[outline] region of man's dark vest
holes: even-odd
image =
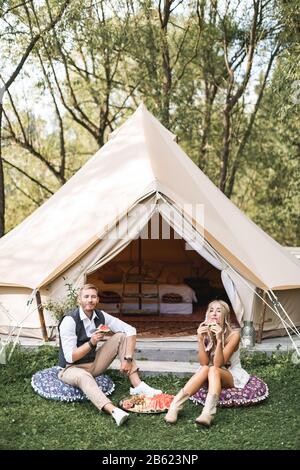
[[[71,316],[75,322],[76,328],[77,343],[77,347],[80,347],[90,339],[86,334],[85,328],[83,322],[80,317],[80,312],[78,308],[73,311],[63,316],[58,325],[58,330],[59,332],[61,323],[66,316]],[[96,350],[92,349],[83,357],[77,361],[72,364],[78,364],[92,362],[95,360]],[[105,324],[105,319],[103,313],[99,310],[95,310],[96,316],[97,316],[94,320],[96,329],[100,324]],[[66,366],[67,362],[65,358],[60,339],[59,354],[59,366],[64,367]]]

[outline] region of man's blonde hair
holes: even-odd
[[[99,296],[98,291],[98,289],[94,284],[88,283],[86,284],[85,284],[80,288],[78,294],[78,296],[79,298],[84,290],[92,289],[96,291],[97,295],[98,296]]]

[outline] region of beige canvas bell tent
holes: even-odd
[[[285,247],[285,248],[288,252],[296,257],[299,261],[300,263],[300,247]]]
[[[130,118],[112,134],[109,140],[60,190],[24,221],[0,240],[0,333],[8,333],[22,327],[22,334],[43,337],[55,323],[52,317],[41,305],[49,299],[58,299],[66,294],[66,281],[76,287],[82,285],[87,278],[127,253],[126,262],[130,262],[131,250],[139,234],[158,216],[177,234],[178,238],[186,242],[185,251],[170,249],[174,256],[173,266],[186,269],[184,276],[194,272],[186,270],[195,267],[195,256],[218,272],[239,322],[252,318],[257,327],[264,315],[264,332],[290,329],[300,325],[300,268],[298,260],[289,253],[243,214],[200,170],[176,143],[174,137],[142,104]],[[142,252],[154,264],[164,264],[169,245],[167,239],[157,242],[157,248]],[[263,298],[271,306],[264,309]],[[194,261],[189,264],[192,255]]]

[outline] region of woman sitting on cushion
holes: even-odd
[[[175,397],[165,418],[166,423],[175,424],[177,420],[178,413],[182,408],[183,403],[191,396],[195,394],[202,386],[208,382],[208,392],[204,407],[200,416],[196,419],[196,423],[208,426],[212,423],[214,416],[216,412],[216,408],[222,388],[233,388],[231,387],[243,388],[249,380],[250,376],[241,366],[239,355],[240,334],[240,330],[233,330],[230,324],[230,309],[227,303],[221,300],[215,300],[209,304],[206,314],[205,321],[199,325],[197,332],[198,336],[199,348],[198,356],[199,356],[200,367],[197,371]]]

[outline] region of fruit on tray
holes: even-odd
[[[139,413],[160,413],[168,410],[174,397],[175,396],[162,393],[157,395],[153,397],[148,397],[144,395],[139,395],[126,398],[121,400],[120,404],[122,408],[128,411]]]

